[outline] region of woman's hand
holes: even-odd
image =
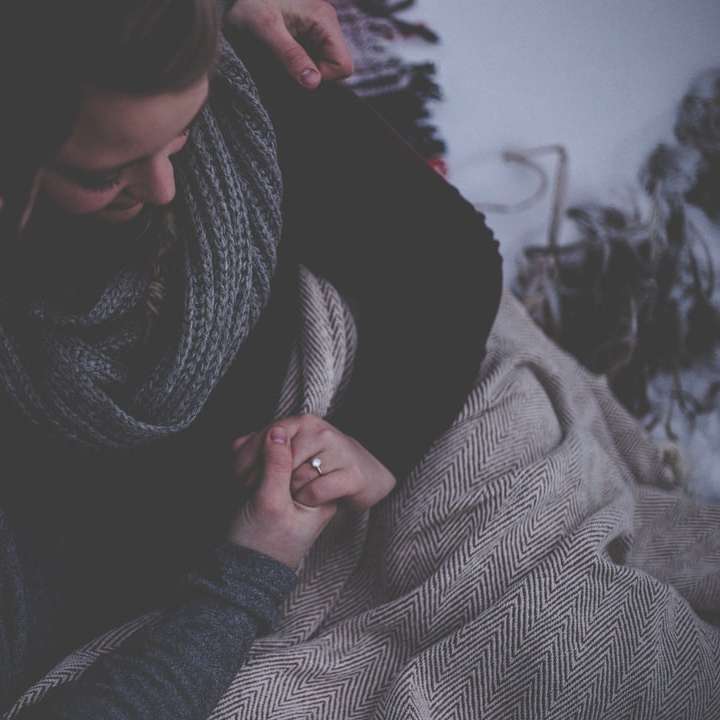
[[[263,553],[295,569],[337,510],[336,503],[328,503],[315,507],[298,504],[291,496],[290,488],[293,460],[290,444],[290,435],[287,424],[275,423],[257,437],[254,444],[257,451],[258,462],[256,470],[257,488],[250,498],[240,508],[229,529],[228,538],[231,542]]]
[[[353,62],[334,8],[327,0],[236,0],[226,16],[226,20],[237,27],[247,28],[267,44],[293,77],[306,88],[314,89],[324,80],[336,80],[346,78],[353,73]]]
[[[295,501],[303,506],[317,508],[343,500],[352,508],[362,511],[373,506],[389,494],[396,485],[396,479],[388,469],[357,441],[341,432],[323,419],[312,415],[304,415],[285,418],[277,422],[288,429],[292,452],[291,494]],[[256,486],[262,471],[261,454],[264,432],[260,432],[238,438],[233,443],[236,477],[249,488]],[[314,457],[320,457],[322,474],[309,464]]]

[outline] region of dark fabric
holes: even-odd
[[[233,366],[214,391],[198,420],[185,432],[142,451],[109,451],[95,458],[54,445],[11,414],[4,414],[3,454],[8,467],[0,500],[15,526],[21,527],[27,563],[39,581],[27,607],[33,607],[27,646],[36,655],[23,660],[38,672],[70,649],[115,624],[177,597],[177,580],[215,546],[241,499],[229,477],[230,439],[261,428],[270,421],[296,332],[295,273],[298,261],[332,282],[349,300],[357,316],[360,344],[356,370],[343,407],[330,421],[361,442],[401,478],[458,412],[477,374],[498,305],[501,283],[501,262],[497,246],[481,215],[436,173],[363,102],[342,86],[328,84],[312,94],[297,86],[250,38],[237,36],[241,55],[251,68],[277,130],[281,166],[285,182],[285,225],[269,304]],[[11,606],[1,620],[7,629],[19,621]],[[0,669],[13,666],[10,653],[0,659]]]
[[[66,720],[94,719],[123,720],[200,719],[208,716],[242,664],[247,650],[256,637],[270,631],[277,621],[277,606],[296,583],[295,572],[270,558],[251,550],[224,543],[213,550],[198,569],[186,576],[181,599],[163,613],[157,622],[136,632],[114,652],[104,656],[76,682],[52,692],[41,702],[21,712],[18,717],[24,720],[56,718]]]
[[[229,36],[251,71],[275,125],[285,184],[285,219],[288,242],[300,245],[299,258],[310,270],[329,279],[356,309],[360,341],[358,365],[345,403],[333,420],[339,428],[358,439],[401,478],[418,460],[431,442],[452,421],[470,391],[484,355],[486,340],[496,315],[502,287],[501,255],[482,214],[436,172],[362,99],[340,84],[325,84],[311,94],[299,87],[252,36],[237,33]]]

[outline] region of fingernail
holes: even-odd
[[[287,436],[285,430],[281,428],[274,428],[271,433],[271,438],[273,442],[280,444],[285,444]]]
[[[320,75],[318,71],[312,68],[308,68],[301,73],[300,78],[302,84],[308,87],[315,87],[318,83],[320,79]]]

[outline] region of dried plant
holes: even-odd
[[[575,223],[578,237],[573,243],[558,245],[556,234],[564,203],[566,169],[562,161],[556,185],[550,236],[546,245],[526,248],[514,289],[533,317],[552,338],[594,372],[607,375],[611,387],[629,411],[652,426],[664,421],[667,437],[675,440],[671,418],[678,409],[692,422],[699,415],[717,409],[720,379],[712,380],[699,398],[682,387],[681,371],[701,359],[710,359],[720,347],[720,311],[717,305],[715,266],[710,246],[688,216],[687,204],[699,205],[715,221],[720,213],[720,186],[709,187],[718,173],[720,153],[720,69],[702,74],[692,85],[681,105],[675,132],[680,145],[661,144],[650,154],[639,175],[641,190],[646,194],[651,210],[643,215],[637,195],[629,200],[627,209],[591,203],[568,208],[566,216]],[[673,377],[672,394],[661,403],[648,397],[649,382],[661,371]],[[561,161],[567,156],[560,147]]]

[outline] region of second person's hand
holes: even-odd
[[[226,21],[239,28],[246,28],[268,45],[278,59],[301,85],[309,89],[316,89],[323,80],[337,80],[349,77],[353,71],[353,61],[334,8],[328,0],[235,0],[226,17]]]
[[[287,427],[276,423],[263,432],[257,442],[258,460],[256,485],[252,494],[241,506],[235,516],[228,531],[228,539],[235,544],[260,552],[296,570],[302,560],[336,512],[336,504],[331,502],[315,507],[300,504],[291,497],[291,476],[293,468],[290,434]]]
[[[340,501],[357,511],[367,510],[385,498],[395,487],[396,479],[389,469],[360,443],[344,433],[322,418],[314,415],[302,415],[283,418],[280,422],[289,430],[292,455],[291,495],[296,502],[306,506],[315,507]],[[237,438],[232,445],[235,454],[234,469],[236,476],[246,489],[254,488],[259,480],[262,467],[261,453],[265,431]],[[320,474],[310,463],[316,456],[321,462]]]

